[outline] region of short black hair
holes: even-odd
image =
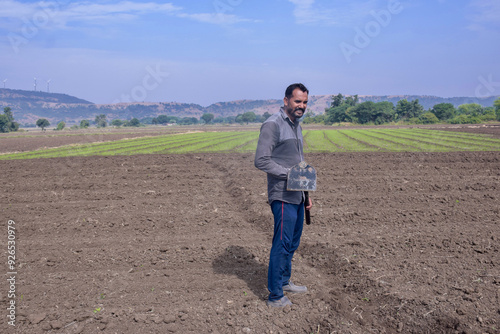
[[[295,83],[288,86],[285,92],[285,97],[289,99],[290,98],[293,96],[293,91],[298,88],[299,89],[303,92],[305,92],[308,94],[309,94],[309,90],[301,83]]]

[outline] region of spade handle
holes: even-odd
[[[309,225],[311,224],[310,211],[311,210],[305,209],[305,212],[306,224]],[[305,207],[309,205],[309,193],[308,191],[304,191],[305,199],[304,201],[304,205]]]

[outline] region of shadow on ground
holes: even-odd
[[[267,286],[267,266],[261,263],[259,263],[254,254],[243,247],[233,245],[226,248],[224,252],[215,259],[212,264],[215,272],[220,274],[233,275],[246,282],[250,290],[258,297],[263,300],[266,300],[268,295]]]

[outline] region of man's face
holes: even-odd
[[[293,96],[289,98],[285,97],[284,100],[285,111],[289,117],[293,122],[304,115],[307,106],[308,100],[308,92],[303,92],[297,87],[293,92]]]

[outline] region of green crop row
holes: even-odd
[[[352,131],[348,130],[326,130],[324,132],[327,139],[336,145],[339,152],[366,152],[377,151],[379,150],[362,141],[355,137],[355,135]]]
[[[478,140],[484,142],[500,143],[500,139],[491,137],[486,135],[470,133],[448,131],[434,130],[431,131],[423,129],[415,128],[416,129],[411,129],[413,133],[417,134],[421,134],[432,135],[432,137],[445,137],[454,138],[467,139]]]
[[[324,131],[304,131],[304,142],[305,142],[304,146],[306,152],[332,152],[339,151],[339,149],[326,135]]]
[[[175,153],[180,154],[180,153],[203,152],[219,152],[230,151],[235,147],[247,141],[244,137],[248,134],[245,132],[239,132],[233,133],[230,137],[226,136],[220,136],[212,138],[208,138],[202,141],[195,144],[175,149],[169,149],[164,152],[166,153]]]
[[[372,128],[374,129],[304,130],[304,146],[306,152],[434,152],[457,151],[500,151],[500,140],[484,135],[421,129],[390,129]],[[43,149],[27,152],[4,154],[0,154],[0,160],[44,158],[76,156],[156,154],[171,154],[217,152],[255,152],[259,131],[228,131],[226,132],[202,132],[166,135],[75,145],[70,145],[57,148]]]
[[[423,151],[428,152],[439,152],[454,151],[459,150],[454,147],[445,145],[442,143],[434,141],[429,142],[409,137],[406,137],[398,132],[392,132],[392,130],[373,130],[372,135],[376,137],[400,143],[400,144],[405,145],[409,148],[408,151],[412,151],[419,152]]]
[[[489,138],[473,136],[455,137],[450,138],[449,136],[438,133],[433,133],[436,131],[428,131],[424,133],[417,131],[407,131],[411,129],[403,129],[397,134],[403,138],[410,139],[429,144],[436,144],[448,148],[449,151],[476,151],[495,150],[500,145],[500,141],[497,143],[489,141]]]

